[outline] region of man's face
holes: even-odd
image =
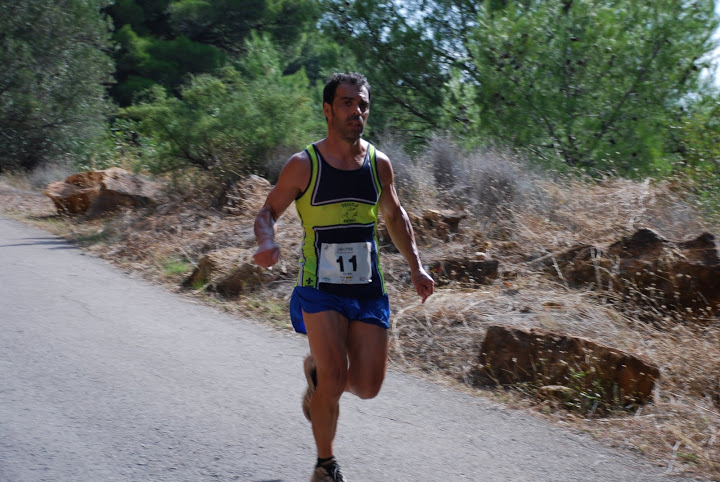
[[[360,87],[350,84],[341,83],[336,90],[334,99],[332,105],[324,103],[324,112],[327,119],[329,128],[338,132],[340,137],[350,142],[354,142],[362,136],[369,114],[369,95],[366,87]]]

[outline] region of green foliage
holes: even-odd
[[[109,107],[105,97],[105,84],[109,83],[112,66],[107,53],[109,46],[109,26],[99,11],[106,3],[100,0],[29,0],[20,2],[0,1],[0,114],[0,171],[17,168],[31,169],[48,162],[69,162],[90,157],[103,133],[105,117]]]
[[[590,415],[597,413],[604,414],[622,408],[622,404],[619,399],[617,392],[617,386],[605,380],[596,377],[592,371],[585,371],[571,367],[569,370],[569,376],[566,385],[572,390],[564,396],[566,408]]]
[[[711,172],[720,174],[720,92],[707,90],[707,93],[691,102],[679,115],[676,123],[671,125],[675,133],[676,147],[677,152],[681,154],[683,162],[691,166],[702,167]]]
[[[245,40],[249,38],[253,30],[262,30],[280,46],[285,61],[297,59],[306,45],[317,14],[316,4],[311,0],[218,0],[214,1],[196,0],[120,0],[106,11],[114,18],[116,29],[114,38],[120,47],[116,55],[117,69],[117,85],[111,93],[121,106],[131,105],[137,96],[154,85],[160,85],[177,95],[180,87],[188,78],[189,74],[211,73],[226,64],[228,57],[237,60],[246,54]]]
[[[333,72],[348,72],[358,69],[352,53],[320,32],[314,31],[303,35],[302,40],[297,43],[298,48],[295,56],[287,57],[289,61],[284,73],[289,74],[294,73],[303,68],[311,83],[315,85],[323,85]]]
[[[327,0],[323,25],[336,42],[352,53],[357,61],[355,69],[365,74],[373,87],[372,96],[371,137],[390,129],[401,129],[408,135],[421,138],[433,130],[443,126],[438,121],[444,116],[443,103],[444,85],[448,77],[443,59],[437,56],[436,39],[424,24],[408,10],[417,4],[411,3],[390,3],[377,0],[362,0],[350,3],[339,0]]]
[[[153,87],[158,85],[157,83],[149,79],[135,75],[128,75],[124,82],[115,85],[114,87],[115,99],[122,105],[129,105],[134,98]]]
[[[715,24],[712,2],[696,2],[691,5],[677,0],[638,3],[619,0],[611,2],[564,1],[513,3],[495,14],[484,11],[466,46],[474,64],[473,79],[478,86],[475,101],[480,107],[479,130],[516,145],[532,148],[539,157],[550,158],[557,153],[568,165],[604,169],[618,168],[626,172],[634,168],[653,168],[665,158],[664,144],[669,116],[683,97],[697,86],[698,59],[710,49],[709,39]]]
[[[169,258],[165,258],[162,262],[161,269],[164,274],[168,276],[176,277],[186,275],[192,271],[195,265],[184,259],[180,259],[173,257]]]
[[[133,31],[137,32],[142,36],[154,35],[160,38],[166,38],[170,31],[170,27],[168,23],[167,12],[169,6],[172,0],[117,0],[105,9],[114,22],[116,30],[126,25],[130,25]]]
[[[132,30],[146,34],[148,30],[145,26],[145,13],[142,7],[133,0],[116,0],[107,10],[114,20],[116,25],[121,26],[129,25]]]
[[[124,116],[135,121],[144,148],[142,158],[146,168],[155,173],[177,171],[191,166],[214,173],[225,180],[234,179],[248,171],[263,171],[266,162],[278,148],[287,147],[297,150],[314,137],[320,135],[322,115],[315,97],[310,95],[307,78],[302,70],[290,76],[283,76],[278,54],[269,38],[254,35],[246,42],[247,54],[236,68],[226,67],[215,75],[205,74],[192,77],[190,83],[181,89],[179,98],[169,95],[162,88],[156,87],[139,103],[124,110]]]
[[[193,40],[217,46],[227,52],[243,52],[243,41],[255,30],[262,30],[281,46],[283,50],[291,48],[303,32],[310,30],[318,14],[315,2],[304,0],[216,0],[212,1],[200,0],[180,0],[171,2],[167,11],[169,24],[175,34],[187,36]]]
[[[135,97],[152,85],[161,85],[171,90],[179,88],[185,79],[186,74],[190,72],[199,73],[211,72],[225,64],[225,55],[216,47],[192,41],[186,37],[182,36],[167,40],[150,37],[141,37],[135,33],[130,25],[125,25],[116,32],[114,38],[121,46],[117,56],[117,73],[119,82],[114,91],[115,97],[121,105],[130,105]]]
[[[668,169],[673,153],[667,151],[668,121],[686,96],[698,90],[698,76],[704,64],[703,55],[712,49],[711,35],[717,25],[712,1],[661,0],[649,3],[626,0],[576,2],[572,0],[467,2],[463,0],[439,0],[435,2],[380,2],[376,0],[361,0],[348,5],[338,0],[329,0],[325,24],[356,53],[363,70],[376,82],[374,94],[383,102],[405,112],[404,117],[393,112],[384,126],[397,125],[422,135],[433,129],[447,129],[477,144],[490,139],[529,150],[537,158],[551,162],[558,158],[568,165],[594,169],[623,171]]]
[[[681,108],[677,109],[674,117],[669,124],[670,138],[666,140],[668,150],[675,153],[679,160],[674,165],[676,178],[681,181],[680,185],[696,200],[698,207],[706,217],[711,218],[715,223],[720,224],[720,90],[708,83],[699,95],[688,97]]]

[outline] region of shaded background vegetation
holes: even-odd
[[[463,149],[501,147],[520,150],[545,169],[581,169],[592,174],[680,176],[712,205],[717,193],[720,160],[718,90],[707,75],[717,21],[712,0],[660,0],[656,2],[545,0],[467,2],[459,0],[385,2],[377,0],[114,0],[1,0],[0,5],[0,54],[4,68],[0,74],[0,170],[33,169],[52,162],[73,169],[122,165],[150,173],[207,172],[221,186],[240,173],[254,171],[272,177],[278,170],[278,159],[324,133],[319,91],[327,76],[335,70],[357,70],[366,73],[373,86],[373,112],[368,138],[376,143],[391,133],[407,152],[416,152],[434,139],[450,139]]]

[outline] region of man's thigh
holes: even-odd
[[[375,383],[384,378],[387,367],[389,344],[389,330],[377,325],[358,321],[350,321],[337,311],[324,311],[316,313],[303,312],[311,352],[319,371],[331,367],[348,367],[348,362],[357,382],[362,383]]]
[[[378,390],[384,379],[387,368],[389,343],[389,331],[383,327],[358,321],[350,322],[347,344],[347,348],[350,365],[350,372],[349,376],[352,388],[363,390],[367,389],[372,392]]]
[[[347,368],[347,343],[350,326],[349,320],[337,311],[323,311],[315,313],[309,313],[302,311],[311,352],[320,376],[327,370],[334,370],[340,368],[343,373]]]

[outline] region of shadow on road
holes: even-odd
[[[20,243],[8,244],[0,245],[0,248],[11,247],[34,246],[41,245],[54,246],[49,249],[79,249],[74,246],[66,241],[58,238],[43,237],[41,238],[27,238],[23,239],[24,243]]]

